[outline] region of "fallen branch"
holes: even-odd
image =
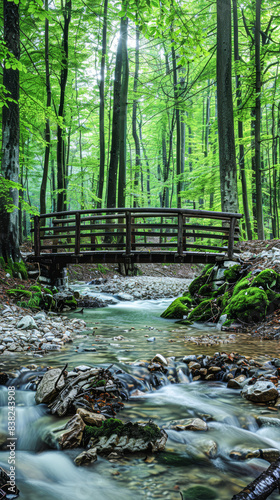
[[[247,486],[238,494],[233,496],[232,500],[263,500],[267,499],[274,490],[278,488],[280,493],[280,458],[269,466],[267,470],[263,472],[260,476],[253,481]]]

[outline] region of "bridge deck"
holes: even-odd
[[[172,262],[183,263],[211,263],[227,258],[231,259],[234,252],[239,252],[235,245],[239,238],[238,220],[243,216],[241,214],[187,209],[127,208],[113,208],[53,213],[34,217],[34,253],[28,256],[29,261],[44,263],[48,265],[57,264],[60,268],[70,263],[168,263]]]

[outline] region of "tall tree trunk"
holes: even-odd
[[[231,77],[231,0],[217,0],[217,91],[218,113],[219,151],[220,175],[221,197],[222,211],[238,213],[237,173],[236,167],[234,128]]]
[[[255,110],[255,166],[256,196],[256,209],[257,223],[258,239],[263,241],[264,237],[263,210],[262,203],[263,205],[262,192],[261,165],[261,145],[260,141],[261,123],[261,99],[260,95],[261,91],[261,72],[260,49],[260,42],[261,22],[260,18],[261,10],[261,0],[256,0],[256,12],[255,35],[255,55],[256,77],[255,89],[256,93]]]
[[[105,111],[105,100],[104,96],[105,82],[105,66],[106,62],[107,42],[107,20],[108,0],[104,0],[103,22],[102,39],[102,48],[101,65],[100,74],[99,93],[100,97],[99,112],[99,136],[100,158],[98,185],[97,195],[100,200],[97,205],[98,208],[101,208],[102,204],[103,190],[104,183],[105,165],[105,117],[104,119]]]
[[[245,169],[245,154],[243,140],[243,123],[239,116],[238,119],[238,128],[239,150],[239,165],[242,188],[242,195],[244,214],[248,240],[252,240],[252,232],[250,220],[249,208],[247,192],[247,185]],[[234,31],[234,58],[236,63],[238,64],[239,58],[238,27],[237,0],[233,0],[233,9]],[[239,71],[236,71],[236,89],[237,107],[239,111],[242,105],[241,92],[241,85]]]
[[[68,48],[69,28],[71,17],[72,0],[66,0],[65,7],[63,7],[64,24],[62,42],[62,63],[60,77],[60,101],[58,115],[64,124],[65,104],[65,95],[68,73]],[[66,170],[65,143],[63,135],[63,127],[60,123],[57,128],[57,188],[59,191],[57,197],[57,211],[62,211],[67,209],[66,204]]]
[[[3,72],[3,84],[9,97],[13,100],[8,102],[3,106],[2,117],[2,158],[0,184],[2,189],[0,201],[0,254],[6,260],[11,257],[14,260],[18,260],[20,255],[19,248],[19,237],[18,216],[19,194],[18,189],[13,187],[6,188],[4,180],[18,182],[19,178],[19,72],[17,69],[7,68],[5,64]],[[4,0],[4,41],[8,50],[19,60],[20,56],[19,6],[16,3]],[[7,205],[11,205],[15,208],[9,213],[6,209]]]
[[[139,70],[139,59],[140,37],[140,32],[139,27],[140,26],[136,25],[136,37],[135,60],[134,85],[133,88],[134,97],[133,101],[132,124],[132,129],[133,137],[135,144],[135,153],[136,157],[135,162],[135,172],[134,191],[135,191],[134,198],[134,202],[133,204],[135,208],[137,205],[137,201],[136,192],[138,187],[139,179],[139,172],[141,168],[141,160],[140,143],[137,131],[137,106],[138,102],[137,95],[138,80]]]
[[[122,47],[121,30],[117,48],[115,68],[114,83],[113,113],[112,124],[112,132],[111,147],[109,169],[108,176],[107,199],[107,207],[112,208],[116,207],[116,198],[117,176],[119,156],[120,136],[119,130],[121,95],[121,85],[122,63]]]
[[[121,91],[120,114],[120,141],[119,164],[118,194],[118,207],[125,207],[126,175],[126,145],[127,123],[127,103],[128,93],[129,71],[129,65],[127,48],[128,26],[128,18],[121,18],[121,30],[122,52],[122,76]]]
[[[177,195],[177,205],[180,209],[181,205],[181,199],[180,195],[181,189],[181,131],[180,112],[178,100],[179,91],[178,90],[178,82],[177,69],[175,49],[172,45],[172,62],[173,74],[174,96],[175,105],[176,127],[176,161],[177,187],[176,191]]]
[[[43,170],[43,174],[40,191],[40,213],[45,215],[46,211],[46,198],[47,182],[49,165],[50,149],[50,139],[51,141],[50,127],[49,112],[51,104],[51,91],[50,78],[49,55],[49,21],[47,16],[45,22],[45,56],[46,86],[47,97],[46,108],[45,137],[46,144],[45,149],[44,163]],[[48,12],[48,0],[45,0],[45,11]]]

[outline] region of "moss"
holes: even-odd
[[[251,284],[252,287],[261,287],[265,290],[274,288],[280,285],[280,275],[272,269],[266,269],[262,271],[253,279],[253,280]]]
[[[27,280],[28,278],[28,274],[27,269],[23,261],[19,261],[21,262],[14,262],[13,264],[13,268],[14,274],[20,274],[22,278],[22,279]]]
[[[41,292],[41,287],[36,285],[31,285],[33,286],[30,286],[29,290],[36,292]]]
[[[229,286],[227,282],[223,283],[218,289],[219,290],[215,290],[212,295],[213,298],[218,297],[224,294],[227,290],[228,286]]]
[[[203,322],[205,321],[216,320],[220,313],[220,311],[215,300],[207,299],[209,300],[203,300],[198,306],[193,309],[188,316],[187,320],[192,321],[199,321]]]
[[[233,296],[238,294],[240,291],[245,290],[249,288],[251,284],[251,276],[252,274],[251,271],[248,275],[236,283],[236,284],[233,291]]]
[[[192,296],[194,296],[199,290],[203,285],[205,285],[210,277],[210,273],[211,273],[214,266],[209,264],[210,265],[205,266],[200,276],[199,276],[192,281],[189,286],[189,291]]]
[[[233,296],[231,300],[223,312],[228,315],[229,319],[237,319],[245,323],[256,322],[264,319],[266,314],[269,303],[269,301],[265,292],[256,287],[252,287],[246,290],[241,290],[240,292]]]
[[[188,296],[184,296],[186,297],[180,297],[174,300],[169,306],[161,315],[162,318],[171,319],[177,319],[182,318],[188,314],[190,306],[191,306],[192,302],[191,298]]]
[[[183,496],[184,500],[214,500],[218,498],[218,495],[215,490],[209,487],[197,485],[192,487],[191,487],[184,491],[183,492]]]
[[[46,288],[45,288],[41,291],[43,291],[43,293],[51,295],[53,295],[53,293],[50,289]]]
[[[91,426],[85,426],[85,440],[92,437],[94,438],[109,437],[114,434],[116,434],[120,437],[121,436],[127,436],[130,438],[138,439],[142,439],[145,441],[153,441],[161,437],[161,432],[158,426],[151,421],[145,425],[141,425],[137,423],[129,422],[125,424],[119,419],[110,418],[103,422],[101,427]]]
[[[32,292],[28,290],[20,289],[9,289],[11,290],[7,290],[7,294],[13,296],[21,296],[25,295],[26,297],[30,297],[32,296]]]
[[[226,292],[221,298],[219,305],[222,311],[223,311],[230,301],[231,297],[231,296],[230,292]]]
[[[28,302],[27,306],[30,308],[35,309],[40,309],[40,305],[41,299],[37,300],[39,299],[36,297],[32,297]]]
[[[212,287],[213,287],[212,283],[207,283],[200,287],[200,289],[198,291],[198,295],[203,296],[209,297],[212,296]]]
[[[240,275],[241,265],[237,264],[229,268],[224,271],[224,277],[226,281],[231,282],[235,282],[239,279]]]
[[[75,309],[77,306],[77,302],[73,296],[72,298],[68,299],[65,300],[65,305],[69,306],[71,309]]]
[[[25,301],[18,301],[17,304],[19,307],[26,308],[28,307],[28,303]]]

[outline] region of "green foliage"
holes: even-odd
[[[262,271],[252,280],[251,285],[253,287],[262,287],[264,290],[271,289],[278,287],[279,289],[280,285],[280,276],[277,272],[272,269],[266,269]]]
[[[123,436],[127,436],[130,438],[138,439],[142,439],[145,441],[153,441],[161,437],[161,432],[158,426],[151,421],[147,424],[143,425],[136,423],[129,422],[124,424],[120,419],[109,418],[102,423],[101,427],[89,426],[85,426],[85,432],[84,436],[86,441],[89,438],[101,438],[102,436],[109,437],[112,435],[116,434],[120,437]]]
[[[232,266],[225,270],[224,275],[225,280],[229,282],[236,282],[238,279],[240,275],[241,265],[237,264],[233,266]]]
[[[101,264],[99,263],[98,262],[97,267],[98,271],[103,274],[105,274],[110,270]]]

